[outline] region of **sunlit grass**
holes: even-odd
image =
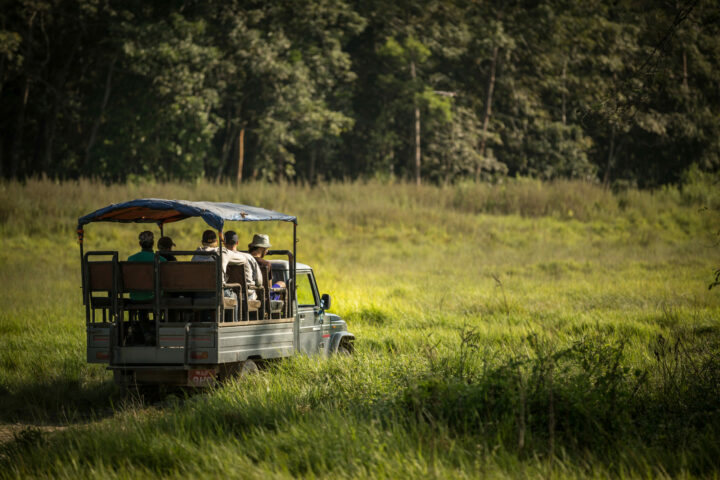
[[[240,187],[207,183],[106,185],[86,180],[75,183],[36,182],[0,184],[0,374],[0,422],[14,424],[16,439],[0,447],[0,476],[41,476],[102,478],[221,475],[244,478],[309,476],[351,478],[599,477],[616,476],[715,475],[720,414],[692,395],[717,395],[703,380],[675,393],[663,389],[678,379],[662,374],[658,338],[679,339],[688,347],[688,362],[706,360],[705,372],[711,372],[720,336],[720,295],[706,288],[720,259],[713,237],[719,223],[717,192],[699,187],[613,194],[591,184],[564,182],[549,184],[523,180],[500,185],[466,185],[418,188],[405,184],[355,183],[317,186],[245,184]],[[255,377],[186,399],[180,394],[153,406],[115,388],[103,366],[85,364],[85,335],[75,228],[78,217],[108,204],[143,197],[177,198],[254,204],[299,216],[298,260],[314,267],[321,292],[333,295],[333,311],[344,317],[357,337],[355,356],[325,360],[301,357],[282,362]],[[584,361],[603,366],[610,347],[620,349],[624,373],[609,377],[622,392],[633,390],[634,371],[649,372],[635,394],[617,407],[617,420],[642,412],[626,429],[612,423],[593,426],[575,398],[604,402],[597,378],[586,379],[571,356],[565,373],[555,373],[557,436],[549,447],[545,382],[531,372],[547,367],[542,352],[588,351]],[[86,228],[87,249],[118,249],[123,258],[137,250],[138,225],[93,224]],[[243,242],[257,232],[269,233],[274,247],[289,248],[292,232],[290,224],[234,225]],[[463,404],[495,381],[491,373],[523,360],[519,378],[499,373],[496,393],[513,407],[506,411],[487,400]],[[195,249],[205,224],[198,219],[165,226],[180,249]],[[643,423],[661,417],[662,408],[687,421],[687,428],[664,432]],[[463,350],[462,332],[475,332],[467,371],[456,369]],[[602,448],[584,439],[589,432],[604,436],[603,428],[617,428],[613,441]],[[521,427],[515,409],[527,381],[527,427]],[[707,427],[696,426],[675,400],[694,406]],[[62,430],[32,430],[33,426],[70,426]],[[517,436],[524,428],[525,445],[519,448]],[[671,450],[664,438],[680,439]],[[540,351],[528,338],[541,338]]]

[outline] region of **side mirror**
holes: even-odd
[[[321,307],[325,310],[329,310],[331,306],[331,298],[329,294],[323,294],[321,297]]]

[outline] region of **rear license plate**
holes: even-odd
[[[195,369],[188,371],[188,383],[193,386],[201,387],[202,386],[206,386],[210,384],[214,381],[215,377],[215,373],[213,370]]]

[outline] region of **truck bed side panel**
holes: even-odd
[[[293,354],[293,321],[279,323],[264,323],[252,325],[225,325],[219,329],[219,363],[244,361],[250,357],[272,358],[285,357]]]

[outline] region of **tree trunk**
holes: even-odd
[[[53,107],[50,119],[46,122],[46,126],[44,138],[44,152],[40,160],[39,173],[47,174],[52,164],[52,157],[56,128],[56,124],[55,120],[58,114],[58,100]]]
[[[566,79],[567,63],[567,59],[565,59],[562,69],[562,104],[561,117],[563,126],[567,125],[566,124]]]
[[[415,104],[414,114],[415,112],[415,169],[416,185],[421,185],[421,146],[420,144],[421,140],[421,136],[420,132],[421,124],[420,112],[419,107]]]
[[[22,139],[24,132],[25,114],[29,97],[30,83],[29,77],[26,77],[24,90],[21,107],[19,111],[15,122],[16,128],[10,155],[10,177],[17,178],[20,169],[20,159],[22,147]]]
[[[24,170],[21,166],[22,140],[24,133],[25,116],[29,97],[30,83],[30,77],[26,75],[21,107],[19,110],[15,123],[16,127],[10,151],[10,177],[17,178],[20,169],[24,175]],[[28,29],[27,38],[23,39],[25,44],[25,53],[24,64],[26,71],[31,64],[32,66],[33,57],[32,53],[33,33],[33,24],[37,12],[33,12],[28,20],[27,27]]]
[[[603,186],[606,190],[609,186],[611,169],[613,165],[615,145],[615,127],[616,126],[612,125],[610,135],[610,144],[607,161],[606,169],[603,180]]]
[[[0,179],[4,177],[6,170],[5,166],[4,145],[4,139],[0,134]],[[5,62],[6,58],[5,55],[0,55],[0,102],[2,102],[2,92],[4,84],[4,80]],[[5,18],[3,17],[0,26],[0,30],[5,30]]]
[[[226,165],[229,161],[229,157],[231,153],[236,135],[235,130],[232,126],[232,113],[228,108],[226,119],[226,133],[222,148],[219,162],[216,174],[216,181],[218,182],[221,180],[223,171]]]
[[[236,183],[239,184],[242,179],[242,175],[244,160],[244,143],[245,129],[244,127],[240,129],[237,139],[237,166],[238,166],[236,179]]]
[[[314,144],[311,149],[310,156],[309,174],[308,176],[310,185],[315,185],[316,170],[317,148]]]
[[[104,93],[99,113],[94,122],[91,131],[90,137],[86,148],[83,165],[85,171],[89,164],[90,154],[96,140],[97,134],[105,112],[111,91],[112,85],[112,78],[114,70],[114,66],[117,60],[118,56],[116,55],[111,62],[108,71],[106,79]]]
[[[5,57],[3,54],[0,58],[0,102],[2,102],[2,95],[3,83],[5,64]],[[3,178],[5,170],[4,166],[3,147],[3,139],[0,135],[0,178]],[[4,17],[0,28],[4,30],[5,26],[5,22]]]
[[[414,109],[415,123],[414,127],[415,131],[415,175],[416,185],[421,185],[421,134],[420,130],[421,126],[420,111],[416,99],[414,99]],[[414,83],[416,79],[416,74],[415,63],[411,61],[411,77]]]
[[[500,47],[496,46],[493,49],[493,54],[492,58],[485,105],[485,111],[483,120],[481,144],[480,147],[480,154],[481,162],[485,155],[487,142],[487,133],[490,119],[492,112],[492,99],[495,81],[497,60]],[[481,169],[481,165],[478,163],[475,170],[475,181],[479,183]]]
[[[3,56],[0,56],[0,102],[2,97],[2,96],[4,72],[5,68],[5,55],[1,55]],[[3,23],[3,27],[4,29],[4,25]]]
[[[688,80],[687,59],[687,54],[685,49],[684,48],[682,53],[683,65],[683,78],[682,87],[684,91],[687,91],[689,87],[688,86]]]

